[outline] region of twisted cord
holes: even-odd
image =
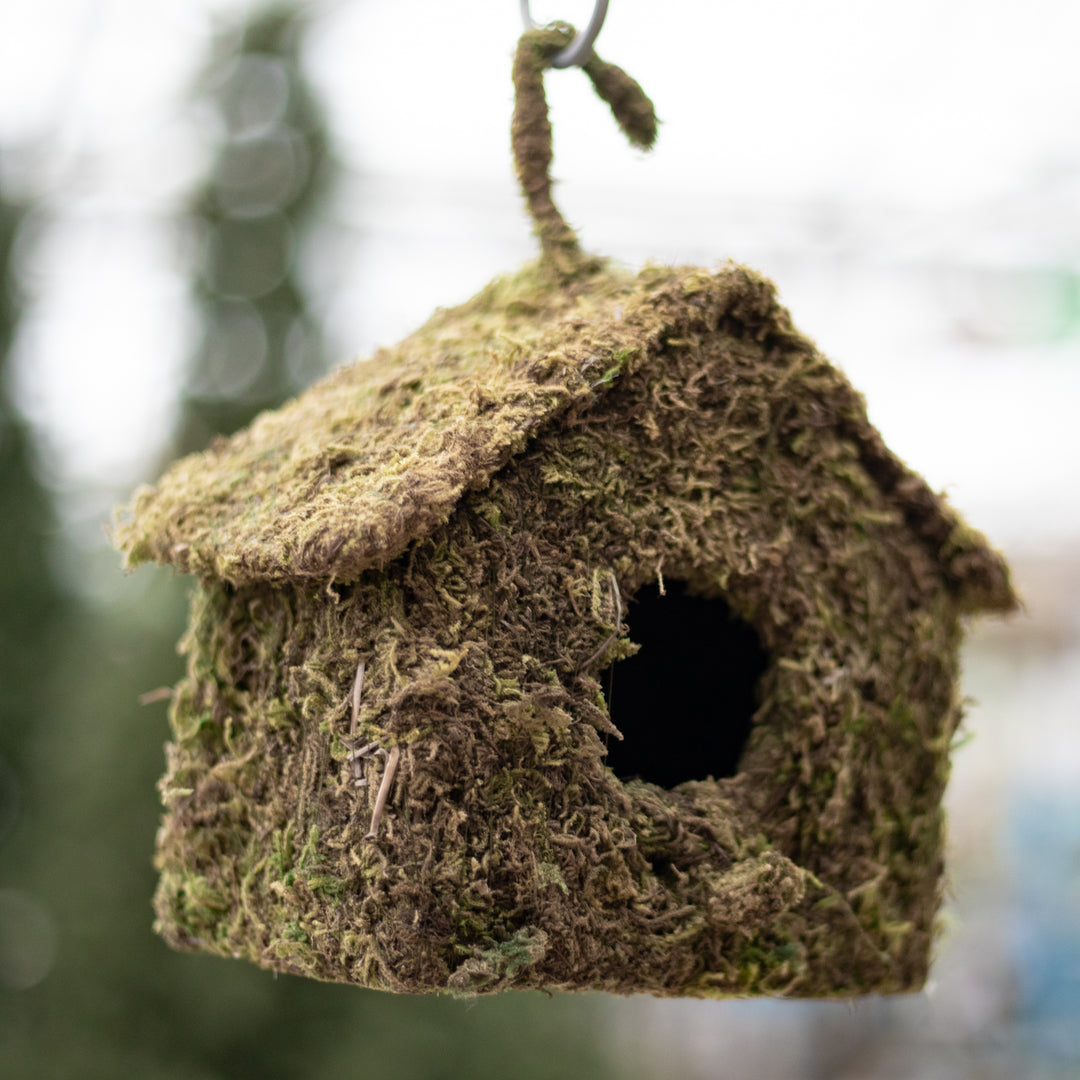
[[[583,253],[577,235],[563,217],[552,197],[551,163],[553,159],[552,132],[542,76],[554,57],[572,41],[576,31],[566,23],[560,23],[524,32],[519,42],[513,65],[515,99],[511,138],[516,173],[541,245],[541,257],[565,280],[597,269],[600,261]],[[633,146],[648,150],[655,142],[658,124],[653,105],[638,83],[618,67],[593,55],[582,67],[598,94],[610,107],[616,122]]]

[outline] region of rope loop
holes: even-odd
[[[551,190],[552,132],[543,80],[544,72],[578,35],[568,23],[555,23],[526,31],[519,41],[513,64],[515,103],[510,132],[516,173],[541,245],[541,257],[564,281],[597,270],[601,260],[584,255],[577,236],[554,203]],[[599,96],[608,104],[617,123],[632,145],[647,151],[654,145],[658,124],[653,104],[638,83],[617,66],[606,62],[593,53],[580,65]]]

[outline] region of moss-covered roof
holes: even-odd
[[[514,275],[497,279],[466,304],[437,312],[417,333],[368,360],[336,371],[280,410],[261,415],[249,428],[173,465],[156,486],[141,489],[117,526],[116,539],[132,566],[151,560],[232,583],[310,579],[350,582],[368,567],[384,564],[447,518],[466,489],[484,487],[494,473],[572,403],[586,404],[627,373],[657,359],[668,340],[723,327],[761,338],[766,334],[799,337],[769,282],[745,268],[730,265],[713,273],[697,268],[646,268],[637,277],[605,268],[570,284],[556,284],[534,263]],[[863,464],[874,479],[901,503],[907,523],[933,547],[967,609],[1007,609],[1014,603],[1003,562],[891,453],[866,418],[863,401],[840,374],[829,368],[832,378],[820,388],[823,425],[836,425],[861,446]]]

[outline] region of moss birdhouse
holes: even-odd
[[[432,319],[404,343],[332,374],[289,405],[172,467],[155,487],[139,493],[117,536],[132,565],[155,559],[195,576],[185,676],[173,693],[164,821],[158,839],[157,928],[173,946],[248,958],[271,969],[392,990],[589,989],[669,995],[839,995],[914,990],[924,982],[942,885],[942,804],[950,742],[960,717],[956,658],[964,615],[1015,606],[1004,562],[885,447],[852,386],[793,325],[770,283],[747,269],[649,268],[631,275],[592,259],[560,271],[542,226],[546,257]],[[545,58],[543,35],[526,36],[534,57]]]

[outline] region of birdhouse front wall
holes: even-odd
[[[850,388],[780,312],[754,322],[732,316],[667,337],[652,355],[627,356],[585,397],[551,419],[522,451],[400,555],[344,584],[310,579],[231,585],[205,577],[194,593],[187,676],[174,696],[156,904],[159,928],[173,945],[247,957],[269,968],[388,989],[480,992],[525,986],[704,996],[758,993],[813,996],[916,989],[924,981],[941,882],[941,809],[949,742],[960,716],[955,693],[958,601],[933,550],[906,525],[904,506],[870,474],[861,445],[844,430]],[[722,604],[756,633],[766,657],[748,744],[734,776],[720,776],[708,763],[674,787],[617,775],[607,761],[617,730],[619,666],[635,654],[635,595],[669,586]],[[402,755],[376,839],[367,838],[386,758],[368,754],[359,786],[351,752],[349,691],[363,662],[358,736]],[[669,700],[648,736],[659,752],[717,721],[709,708],[687,707],[675,673]]]

